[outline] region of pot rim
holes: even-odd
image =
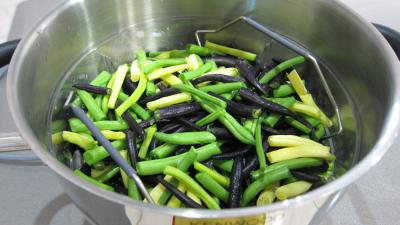
[[[18,103],[17,88],[17,78],[20,71],[20,66],[25,55],[43,29],[62,12],[76,4],[76,1],[68,1],[61,4],[41,20],[37,26],[35,26],[21,42],[14,54],[8,70],[9,74],[7,84],[7,97],[10,110],[12,116],[18,129],[23,137],[40,159],[60,176],[87,191],[97,196],[128,207],[141,208],[157,213],[174,216],[180,216],[190,218],[209,218],[238,217],[264,213],[274,211],[283,210],[289,207],[297,206],[332,194],[347,186],[369,170],[372,166],[376,165],[392,145],[400,130],[400,116],[398,113],[400,110],[400,88],[394,89],[393,103],[388,112],[388,117],[385,121],[383,128],[378,141],[373,147],[369,154],[350,170],[337,179],[321,187],[295,198],[264,206],[256,206],[233,209],[223,209],[218,211],[203,209],[183,209],[147,204],[142,202],[134,201],[127,196],[107,191],[101,188],[84,181],[74,174],[71,170],[61,163],[45,149],[35,136],[22,114]],[[365,26],[371,32],[379,45],[384,56],[383,60],[387,62],[388,66],[394,75],[395,86],[400,87],[400,65],[392,49],[386,41],[372,25],[364,20],[357,14],[342,3],[335,0],[327,4],[337,7],[353,16],[360,26]]]

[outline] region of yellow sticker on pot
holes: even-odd
[[[174,217],[173,221],[173,225],[265,225],[266,223],[266,214],[263,214],[259,215],[242,217],[230,218],[208,219],[194,219],[178,217]]]

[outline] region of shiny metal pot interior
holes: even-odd
[[[390,146],[399,129],[400,67],[391,49],[375,29],[338,2],[321,0],[200,0],[191,1],[175,0],[72,0],[61,6],[43,20],[18,47],[9,69],[8,98],[12,113],[20,132],[38,156],[57,173],[66,191],[80,209],[97,224],[129,224],[137,221],[141,224],[170,224],[173,216],[193,218],[214,218],[247,216],[267,213],[271,225],[276,220],[282,224],[302,224],[297,218],[305,218],[307,224],[318,210],[310,211],[306,208],[317,202],[330,203],[334,195],[376,164]],[[327,185],[297,198],[267,206],[217,211],[172,209],[135,202],[124,196],[102,190],[79,179],[65,164],[62,149],[52,148],[49,138],[52,117],[60,118],[63,114],[62,105],[73,81],[90,79],[103,69],[111,69],[115,63],[132,61],[134,49],[159,50],[184,47],[186,43],[194,41],[194,30],[216,28],[228,21],[242,15],[247,15],[262,24],[297,42],[314,53],[322,63],[324,72],[341,111],[345,125],[343,134],[332,139],[332,143],[337,156],[334,180]],[[272,56],[282,58],[293,56],[292,52],[244,24],[215,35],[207,36],[212,40],[258,53],[268,60]],[[305,69],[302,73],[322,106],[328,111],[332,110],[318,87],[319,82],[312,70]]]

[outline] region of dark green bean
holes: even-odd
[[[201,173],[197,173],[195,176],[196,180],[207,190],[215,196],[220,199],[226,203],[228,202],[228,200],[229,192],[217,182],[210,176],[206,173],[202,172]]]
[[[243,207],[248,205],[248,203],[252,200],[263,190],[269,185],[270,185],[283,179],[285,179],[291,176],[290,172],[287,168],[283,167],[278,169],[277,169],[267,173],[261,177],[250,184],[246,189],[243,194],[243,197],[240,205]]]

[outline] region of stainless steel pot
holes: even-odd
[[[376,164],[391,145],[399,133],[400,83],[400,66],[389,46],[373,27],[338,2],[319,0],[201,0],[192,1],[170,0],[71,0],[58,8],[49,15],[22,41],[13,57],[9,70],[8,97],[11,112],[22,135],[42,161],[56,172],[65,190],[75,203],[96,224],[218,224],[216,222],[254,224],[298,224],[317,223],[319,218],[340,198],[338,193]],[[63,113],[62,104],[75,79],[88,79],[104,68],[112,68],[115,62],[124,62],[132,60],[134,49],[140,47],[150,50],[181,48],[189,41],[194,41],[194,29],[216,28],[227,21],[242,15],[247,15],[262,24],[297,42],[314,53],[322,63],[324,72],[341,111],[345,124],[343,133],[332,140],[337,160],[334,180],[325,186],[296,198],[266,206],[216,211],[166,208],[132,201],[128,197],[105,191],[76,177],[66,165],[62,150],[52,146],[49,140],[52,118],[61,119]],[[294,54],[253,29],[240,26],[207,38],[259,53],[267,58],[272,55],[285,58]],[[318,89],[318,80],[313,72],[305,70],[306,78],[311,82],[312,92],[317,95],[321,105],[329,111],[323,95]]]

